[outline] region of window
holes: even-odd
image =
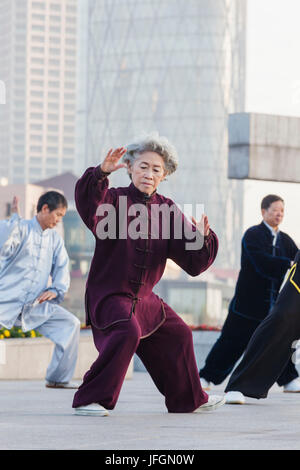
[[[43,36],[39,36],[33,35],[32,37],[32,41],[35,42],[45,42],[45,38]]]
[[[73,155],[74,153],[74,148],[70,148],[64,147],[63,149],[63,153],[66,155]]]
[[[69,56],[74,56],[76,55],[76,51],[72,49],[66,49],[65,52],[66,55]]]
[[[69,82],[65,82],[65,88],[68,89],[75,89],[75,83]]]
[[[31,64],[36,64],[43,65],[44,63],[44,59],[42,58],[36,57],[32,57],[31,62],[33,63]]]
[[[54,36],[50,37],[50,43],[55,44],[60,44],[60,37],[52,37]]]
[[[49,59],[49,65],[55,66],[59,66],[60,64],[60,60],[58,59]]]
[[[41,99],[44,95],[43,91],[38,91],[32,90],[30,93],[31,96],[34,97],[41,97]]]
[[[75,105],[73,104],[65,104],[64,107],[65,111],[75,111]]]
[[[33,24],[31,28],[33,32],[34,31],[41,31],[41,32],[45,31],[45,27],[42,25]]]
[[[50,32],[53,33],[60,33],[61,31],[61,27],[59,26],[50,26]]]
[[[34,86],[42,87],[44,83],[42,80],[31,80],[31,85]]]
[[[45,7],[45,3],[41,2],[32,2],[32,8],[35,9],[43,9],[44,11]]]
[[[72,122],[74,121],[74,117],[73,115],[69,116],[70,115],[65,115],[64,118],[65,121],[68,122]]]
[[[43,119],[43,114],[41,113],[30,113],[30,118],[32,119],[36,119],[40,120]]]
[[[30,127],[31,130],[42,130],[43,127],[42,124],[31,124]]]
[[[45,19],[45,15],[41,14],[38,14],[34,13],[33,15],[32,13],[32,18],[33,20],[44,21]]]
[[[29,173],[33,175],[40,175],[42,171],[42,169],[41,168],[31,167],[29,169]]]
[[[58,158],[53,158],[49,157],[47,158],[46,159],[46,163],[52,165],[58,165]]]
[[[69,133],[74,133],[75,130],[73,126],[64,126],[64,132]]]
[[[75,100],[76,96],[74,93],[65,93],[64,96],[65,100]]]
[[[75,46],[76,44],[76,40],[74,39],[69,39],[67,38],[65,42],[67,44],[65,45],[71,46]]]
[[[60,11],[61,9],[61,8],[60,4],[50,4],[50,10],[55,11]]]
[[[58,120],[59,116],[58,114],[48,113],[48,119],[51,120]]]
[[[30,164],[40,164],[41,162],[41,158],[39,157],[30,157]]]
[[[41,53],[43,54],[45,49],[43,48],[45,47],[39,47],[33,46],[32,48],[32,52],[35,53]]]
[[[49,81],[48,83],[50,88],[51,87],[58,88],[59,86],[59,82],[57,81]]]
[[[40,146],[30,146],[30,152],[38,153],[42,152],[42,147]]]
[[[50,21],[56,22],[60,22],[60,16],[54,15],[50,15]]]
[[[43,102],[31,102],[30,104],[32,108],[37,108],[42,109],[43,107]]]
[[[49,123],[48,127],[48,131],[51,132],[58,132],[58,128],[59,129],[57,125],[50,125]]]
[[[37,75],[42,75],[44,74],[44,70],[42,69],[31,69],[31,73]]]
[[[49,50],[50,54],[57,55],[61,54],[60,53],[60,49],[56,48],[50,48]]]
[[[58,144],[58,141],[59,139],[57,135],[48,135],[47,138],[47,142],[52,143]]]
[[[58,147],[56,147],[48,146],[47,149],[47,153],[56,154],[58,154]]]
[[[49,72],[49,76],[54,77],[59,77],[60,73],[60,71],[58,70],[51,70],[50,68]]]
[[[31,135],[30,138],[30,140],[34,141],[38,141],[41,142],[42,140],[42,135]]]
[[[60,95],[58,92],[48,92],[48,98],[51,99],[59,99]]]

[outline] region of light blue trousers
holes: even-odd
[[[76,364],[78,353],[80,330],[80,322],[78,318],[62,307],[56,304],[46,301],[39,306],[39,317],[35,319],[37,324],[31,326],[44,336],[51,340],[55,345],[52,357],[46,373],[46,381],[66,383],[72,379]],[[15,324],[16,326],[21,324],[20,316]],[[45,315],[45,320],[43,323],[43,312]]]
[[[46,322],[35,328],[40,333],[51,340],[55,345],[52,357],[46,373],[46,380],[50,382],[68,382],[72,379],[77,361],[80,330],[80,320],[71,313],[59,305],[52,305],[52,310],[50,318],[47,319]]]

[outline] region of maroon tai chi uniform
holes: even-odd
[[[128,366],[134,353],[140,357],[160,392],[164,395],[166,406],[169,412],[191,412],[209,400],[207,394],[202,390],[194,354],[191,330],[165,302],[151,291],[163,274],[167,259],[171,259],[191,276],[196,276],[207,269],[214,261],[218,248],[218,240],[212,229],[201,248],[191,249],[185,243],[191,243],[191,236],[195,236],[196,228],[186,220],[179,208],[169,199],[156,193],[149,196],[141,192],[131,183],[129,187],[109,188],[108,176],[98,167],[87,169],[76,185],[75,194],[76,205],[81,218],[94,235],[96,242],[95,250],[86,287],[86,323],[91,325],[96,348],[99,352],[99,356],[85,375],[82,384],[74,396],[73,407],[97,403],[108,409],[115,407]],[[109,209],[109,205],[115,209],[116,236],[99,239],[98,225],[107,216],[107,212],[99,215],[99,209]],[[138,217],[136,210],[148,215],[148,225],[146,230],[143,224],[139,225],[140,237],[124,236],[124,227],[129,227]],[[154,217],[153,205],[157,208],[163,204],[173,207],[169,221],[169,236],[163,235],[163,224],[166,217],[159,214]],[[185,222],[187,226],[182,237],[174,236],[174,227]]]

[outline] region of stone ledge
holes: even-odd
[[[54,347],[54,344],[47,338],[42,337],[40,338],[13,338],[0,340],[0,380],[40,380],[45,378],[46,370],[51,359]],[[85,373],[98,356],[98,353],[94,345],[92,335],[90,331],[83,331],[80,336],[79,351],[78,358],[73,378],[80,381]],[[132,378],[133,370],[133,359],[130,364],[125,379]]]

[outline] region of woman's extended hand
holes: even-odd
[[[208,221],[208,217],[204,214],[203,214],[200,222],[197,222],[195,218],[192,216],[191,215],[191,219],[194,224],[202,236],[208,236],[210,232],[210,227]]]
[[[126,153],[127,149],[123,147],[114,150],[110,149],[104,160],[101,164],[100,167],[103,172],[111,173],[121,168],[127,167],[127,165],[125,164],[119,163],[119,161],[125,153]]]

